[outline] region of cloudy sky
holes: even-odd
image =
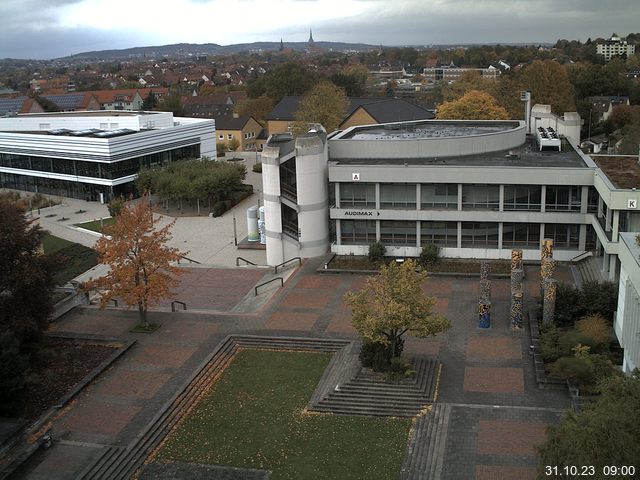
[[[185,42],[229,44],[259,41],[306,41],[311,27],[316,41],[340,41],[390,45],[416,45],[466,43],[522,43],[553,42],[560,38],[585,40],[589,37],[606,37],[615,32],[623,35],[640,30],[640,0],[278,0],[158,0],[147,2],[136,0],[0,0],[0,58],[54,58],[88,51]]]

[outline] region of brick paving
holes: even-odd
[[[225,336],[234,333],[355,338],[355,332],[350,323],[350,311],[343,301],[345,292],[361,288],[368,275],[314,273],[321,260],[308,260],[286,283],[283,289],[275,290],[274,298],[258,311],[232,315],[226,313],[249,293],[266,271],[260,270],[200,269],[187,277],[181,291],[191,308],[197,305],[210,312],[149,312],[150,320],[161,324],[161,328],[150,334],[135,334],[128,332],[137,322],[137,312],[80,308],[72,311],[54,325],[58,331],[99,334],[138,340],[138,344],[78,397],[54,423],[54,435],[75,442],[93,442],[112,445],[127,445],[154,417],[162,406]],[[493,302],[492,327],[486,330],[477,328],[478,278],[431,277],[426,281],[424,290],[438,299],[434,311],[447,315],[454,327],[439,337],[424,339],[406,336],[405,353],[432,356],[442,363],[438,402],[451,405],[451,414],[443,428],[447,431],[441,480],[533,478],[536,465],[532,447],[544,437],[544,426],[558,422],[563,410],[570,405],[565,392],[539,390],[535,381],[532,359],[528,354],[528,328],[516,333],[510,330],[508,314],[509,279],[493,279],[492,298]],[[525,282],[525,309],[532,305],[533,294],[537,293],[539,269],[527,267]],[[50,462],[49,455],[56,455],[54,447],[44,458]],[[567,276],[560,265],[558,277]],[[50,478],[66,478],[61,474]]]

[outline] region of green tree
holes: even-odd
[[[241,116],[244,115],[248,115],[254,117],[258,122],[262,122],[264,127],[266,121],[265,119],[274,106],[271,98],[263,95],[257,98],[248,98],[240,101],[234,108],[234,112]]]
[[[327,81],[323,81],[314,86],[310,92],[300,101],[299,108],[295,115],[297,125],[294,129],[299,132],[303,131],[309,123],[318,123],[323,125],[327,132],[332,132],[338,127],[345,117],[348,105],[347,97],[342,89]]]
[[[48,318],[52,310],[51,294],[53,286],[50,262],[40,252],[44,232],[39,226],[31,224],[17,204],[0,198],[0,282],[0,332],[12,331],[19,342],[23,351],[35,348],[41,337],[41,332],[48,326]]]
[[[177,92],[171,92],[165,99],[162,103],[157,106],[157,109],[161,111],[172,112],[176,116],[180,116],[184,114],[181,95]]]
[[[153,110],[157,105],[157,100],[151,89],[148,94],[145,98],[142,105],[142,110],[147,111]]]
[[[15,416],[20,410],[21,403],[25,390],[25,376],[28,366],[28,357],[21,352],[20,343],[12,331],[4,331],[0,333],[0,416]]]
[[[546,104],[550,105],[553,112],[559,115],[576,109],[573,85],[571,83],[566,68],[561,65],[557,62],[552,60],[536,61],[524,68],[520,76],[520,82],[525,90],[530,90],[532,95],[532,100],[534,104]]]
[[[277,67],[272,71],[265,75],[250,83],[247,92],[250,97],[255,98],[264,95],[269,96],[276,105],[284,96],[293,95],[305,95],[318,80],[318,76],[299,63],[289,62]]]
[[[560,477],[546,475],[545,467],[551,465],[563,466],[586,465],[595,467],[595,474],[588,477],[601,480],[612,478],[604,474],[603,467],[610,466],[635,465],[637,474],[637,461],[640,456],[640,423],[637,418],[640,407],[640,379],[637,370],[630,376],[615,376],[601,383],[601,396],[594,402],[586,405],[581,413],[568,412],[559,425],[548,427],[546,442],[538,447],[538,479],[556,478]]]
[[[490,94],[480,91],[472,90],[463,95],[460,99],[453,101],[444,103],[438,107],[436,118],[441,119],[472,120],[500,120],[509,119],[509,113],[502,107],[498,103]]]
[[[230,141],[229,140],[228,146],[229,150],[234,152],[240,147],[240,143],[238,139],[234,138]]]
[[[443,316],[432,311],[437,300],[433,297],[426,297],[422,290],[422,284],[427,275],[425,271],[417,271],[418,265],[412,260],[408,260],[399,265],[395,262],[382,267],[378,275],[367,279],[361,291],[356,293],[349,291],[345,296],[345,302],[352,310],[352,325],[367,341],[387,345],[392,358],[397,356],[398,347],[402,341],[402,336],[408,332],[415,336],[422,338],[435,335],[450,328],[450,321]]]

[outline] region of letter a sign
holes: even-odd
[[[352,173],[352,181],[360,181],[360,174],[358,173]]]
[[[636,209],[637,207],[637,200],[635,199],[628,199],[628,209]]]

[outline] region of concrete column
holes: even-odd
[[[503,231],[503,224],[504,223],[500,222],[498,224],[498,248],[500,251],[503,247],[502,245]]]
[[[341,201],[340,194],[340,184],[341,183],[337,182],[334,184],[335,192],[335,196],[336,208],[340,208]]]
[[[619,210],[615,210],[613,211],[612,220],[612,241],[617,243],[618,239],[619,223],[619,219],[620,211]]]
[[[544,225],[542,222],[540,225],[540,231],[539,246],[541,249],[543,239],[545,238],[545,234]]]
[[[617,255],[611,254],[609,260],[609,266],[608,279],[611,281],[615,281],[616,277],[617,265]]]
[[[586,214],[588,211],[588,197],[589,187],[587,186],[582,186],[581,195],[581,204],[580,213]]]
[[[460,222],[457,222],[457,247],[458,249],[462,248],[462,238],[461,240],[462,232],[462,222],[458,221]]]
[[[335,222],[336,230],[336,245],[341,245],[341,221],[339,220],[329,220]]]
[[[284,248],[282,236],[282,216],[281,209],[280,194],[279,147],[271,146],[265,146],[262,155],[262,173],[263,193],[265,217],[265,227],[267,239],[266,254],[267,264],[274,266],[284,262]]]
[[[586,245],[587,225],[582,224],[584,225],[580,225],[579,236],[579,247],[578,247],[580,251],[585,251],[586,249]]]
[[[376,241],[380,241],[381,236],[380,221],[378,220],[376,220]]]
[[[543,214],[546,210],[546,185],[542,185],[541,188],[541,211]],[[542,232],[541,234],[541,238],[542,238],[544,234]]]
[[[416,221],[416,245],[419,249],[421,246],[421,223],[420,221]]]
[[[416,210],[421,210],[421,185],[422,184],[418,183],[416,185]]]
[[[611,231],[612,217],[612,210],[609,208],[608,208],[606,213],[605,220],[605,231]]]
[[[375,199],[376,210],[379,210],[380,208],[380,185],[381,184],[377,183],[375,185]],[[379,239],[379,234],[378,237]]]
[[[462,192],[463,188],[462,184],[458,184],[458,211],[461,211],[462,209]]]
[[[603,273],[607,273],[610,259],[609,261],[610,254],[604,253],[602,257],[602,261],[601,272]]]
[[[502,183],[499,187],[499,211],[502,212],[504,211],[504,186]]]

